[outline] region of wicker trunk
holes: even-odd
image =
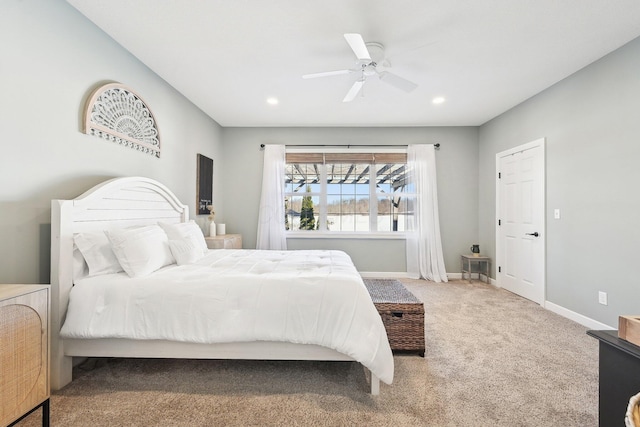
[[[382,318],[392,350],[416,351],[424,357],[425,347],[424,320],[424,305],[397,280],[383,279],[365,279],[364,281],[375,305]]]

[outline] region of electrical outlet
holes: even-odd
[[[560,213],[560,209],[554,209],[554,219],[560,219],[561,217]]]
[[[607,293],[605,292],[599,291],[598,296],[598,302],[603,305],[607,305]]]

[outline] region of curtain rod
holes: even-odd
[[[385,148],[408,147],[408,145],[375,145],[371,146],[363,145],[293,145],[287,144],[286,147],[302,147],[306,148],[325,147],[348,148],[374,148],[378,147]],[[437,144],[433,144],[436,149],[440,149],[440,143],[435,143]],[[264,149],[265,145],[264,143],[260,144],[260,149]]]

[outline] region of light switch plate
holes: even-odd
[[[598,295],[598,299],[599,303],[603,305],[607,305],[607,293],[605,292],[599,291]]]

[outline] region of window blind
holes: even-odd
[[[372,164],[381,164],[404,163],[408,162],[406,153],[317,153],[297,153],[286,153],[286,163],[291,164],[355,164],[359,163]]]

